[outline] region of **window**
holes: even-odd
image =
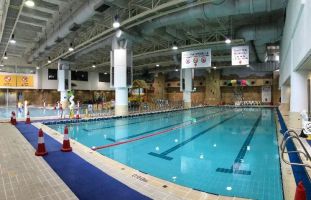
[[[88,72],[84,71],[71,71],[71,80],[82,81],[88,81]]]
[[[48,80],[57,80],[57,69],[48,69]]]
[[[99,82],[110,82],[110,74],[108,73],[99,73]]]

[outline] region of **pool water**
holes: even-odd
[[[141,171],[177,184],[203,191],[222,195],[265,200],[283,200],[283,195],[278,146],[276,135],[276,128],[273,109],[263,108],[231,108],[209,107],[204,108],[166,113],[136,117],[87,122],[82,122],[78,124],[68,124],[70,137],[89,147],[96,147],[98,152],[124,164]],[[64,128],[64,124],[48,125],[62,134]],[[112,144],[116,146],[108,146]]]

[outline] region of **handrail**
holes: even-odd
[[[311,165],[307,164],[301,163],[290,162],[285,159],[284,156],[285,153],[289,154],[292,153],[296,153],[303,154],[305,157],[307,161],[311,161],[311,157],[309,153],[299,137],[299,135],[293,130],[287,130],[284,134],[284,136],[281,143],[280,147],[282,151],[281,156],[282,160],[287,164],[290,165],[302,166],[306,167],[311,168]],[[303,151],[299,150],[293,151],[285,151],[286,143],[290,140],[294,141],[293,140],[295,139],[298,140],[299,143],[303,149]]]

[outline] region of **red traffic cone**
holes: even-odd
[[[75,119],[76,117],[76,119],[80,119],[79,110],[77,110],[76,115]]]
[[[28,110],[26,120],[26,122],[24,123],[29,124],[31,123],[30,119],[30,115]]]
[[[62,145],[61,151],[66,152],[71,152],[72,150],[72,148],[70,146],[70,141],[68,135],[68,128],[69,127],[65,126],[64,132],[63,147]]]
[[[16,119],[16,115],[14,111],[12,113],[13,117],[12,115],[12,125],[16,125],[17,123]]]
[[[12,110],[11,115],[10,123],[13,125],[13,112]]]
[[[44,139],[44,135],[42,130],[40,127],[38,134],[38,145],[37,149],[35,153],[36,156],[43,156],[47,154],[48,154],[45,147]]]
[[[306,200],[306,191],[303,185],[303,183],[301,180],[298,184],[297,189],[296,187],[295,199],[293,200]]]

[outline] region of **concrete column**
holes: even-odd
[[[127,67],[132,65],[131,64],[131,57],[130,59],[131,54],[128,54],[126,47],[127,42],[122,40],[123,41],[118,41],[118,39],[114,38],[112,45],[112,53],[111,64],[113,71],[113,76],[114,74],[113,81],[114,79],[113,85],[115,89],[115,115],[121,116],[128,115],[128,80],[126,79],[130,78],[127,75],[128,71]]]
[[[191,101],[192,85],[192,69],[183,69],[184,76],[185,86],[183,93],[183,97],[184,105],[185,108],[190,108],[191,106]]]
[[[60,93],[60,103],[62,104],[63,108],[66,108],[68,103],[67,95],[67,91],[70,90],[71,90],[71,73],[69,65],[69,62],[63,60],[59,60],[58,63],[58,90]]]
[[[307,102],[308,98],[307,94],[307,82],[308,74],[304,72],[292,72],[291,75],[290,80],[291,80],[290,99],[290,112],[294,112],[299,113],[303,110],[307,110]]]

